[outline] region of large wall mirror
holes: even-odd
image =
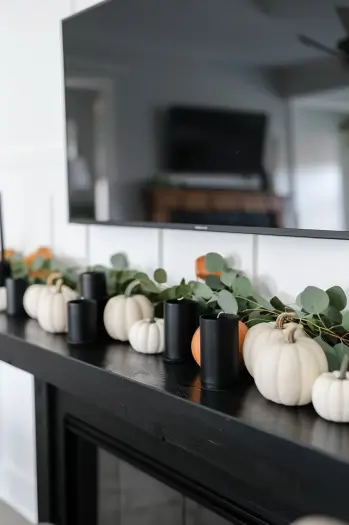
[[[70,220],[96,223],[164,225],[174,227],[336,237],[349,237],[349,0],[111,0],[63,21],[68,178]]]

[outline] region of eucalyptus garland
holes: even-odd
[[[205,266],[207,275],[204,281],[187,281],[183,279],[177,284],[171,286],[167,282],[167,272],[162,268],[156,269],[151,278],[145,273],[129,267],[127,256],[122,253],[116,253],[110,257],[110,266],[98,265],[87,267],[89,271],[105,271],[109,295],[122,294],[130,283],[136,280],[139,284],[133,289],[133,293],[139,293],[147,296],[154,304],[157,317],[162,316],[162,306],[164,301],[169,300],[193,299],[199,302],[203,309],[235,314],[249,327],[260,323],[273,322],[283,312],[292,313],[292,319],[302,325],[306,333],[320,344],[326,355],[330,370],[339,369],[344,356],[349,354],[349,311],[346,293],[340,286],[334,286],[326,290],[313,286],[306,287],[297,297],[295,304],[286,304],[276,296],[268,300],[259,294],[243,271],[233,268],[219,253],[208,253],[205,257]],[[46,282],[46,272],[59,271],[63,276],[64,282],[73,288],[77,287],[78,278],[81,268],[69,266],[53,257],[42,256],[48,249],[39,249],[30,256],[25,258],[20,254],[13,252],[8,256],[14,277],[29,277],[30,282]]]

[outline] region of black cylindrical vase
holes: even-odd
[[[6,279],[7,310],[7,314],[10,316],[18,316],[25,315],[25,311],[23,305],[23,297],[28,285],[28,282],[26,278],[20,278],[14,279],[10,277]]]
[[[4,260],[0,260],[0,287],[2,287],[6,286],[6,279],[10,277],[11,277],[11,267],[9,262],[5,259]]]
[[[99,272],[85,272],[79,275],[80,292],[81,296],[86,299],[101,299],[107,296],[106,280],[106,276],[104,272]]]
[[[231,388],[236,382],[239,376],[240,370],[239,351],[238,316],[234,315],[221,313],[221,314],[209,314],[200,316],[200,338],[201,360],[201,375],[203,388],[211,390],[225,390]]]
[[[164,309],[165,339],[165,349],[163,355],[165,362],[180,363],[192,358],[191,351],[191,341],[195,331],[199,324],[198,305],[196,301],[186,299],[180,300],[170,300],[165,302]]]
[[[107,292],[106,277],[105,273],[96,271],[95,271],[80,273],[79,281],[80,293],[82,298],[90,300],[95,300],[97,304],[97,329],[100,336],[104,338],[109,337],[104,326],[103,316],[105,307],[108,300]]]
[[[96,341],[97,337],[97,323],[98,319],[97,314],[97,301],[85,299],[79,299],[68,302],[67,307],[68,333],[68,342],[72,344],[87,344]]]

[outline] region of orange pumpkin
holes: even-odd
[[[195,261],[195,273],[197,278],[199,278],[203,280],[209,275],[214,275],[221,276],[221,272],[208,272],[205,265],[205,256],[199,256]]]
[[[193,357],[198,365],[200,366],[200,328],[197,328],[192,339],[191,346],[192,353]],[[243,343],[248,330],[248,327],[243,322],[239,321],[239,356],[242,361],[242,353]]]

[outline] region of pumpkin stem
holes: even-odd
[[[56,293],[61,293],[62,288],[63,284],[63,280],[62,279],[58,279],[60,280],[57,280],[55,290]]]
[[[140,284],[140,281],[138,280],[134,280],[136,281],[132,281],[127,287],[125,291],[124,295],[128,297],[131,295],[132,291],[136,286]]]
[[[295,313],[293,312],[285,312],[283,313],[282,313],[277,317],[275,325],[277,329],[283,329],[283,327],[285,323],[288,319],[292,319],[295,317]]]
[[[290,323],[288,327],[286,327],[283,331],[285,338],[285,342],[290,344],[295,343],[295,338],[294,336],[296,331],[299,327],[298,324],[294,323]]]
[[[52,272],[48,277],[46,283],[48,286],[52,286],[53,285],[55,280],[58,279],[60,279],[62,276],[63,275],[59,272]]]
[[[346,374],[349,362],[349,355],[346,354],[343,359],[341,365],[339,379],[342,380],[346,379]]]

